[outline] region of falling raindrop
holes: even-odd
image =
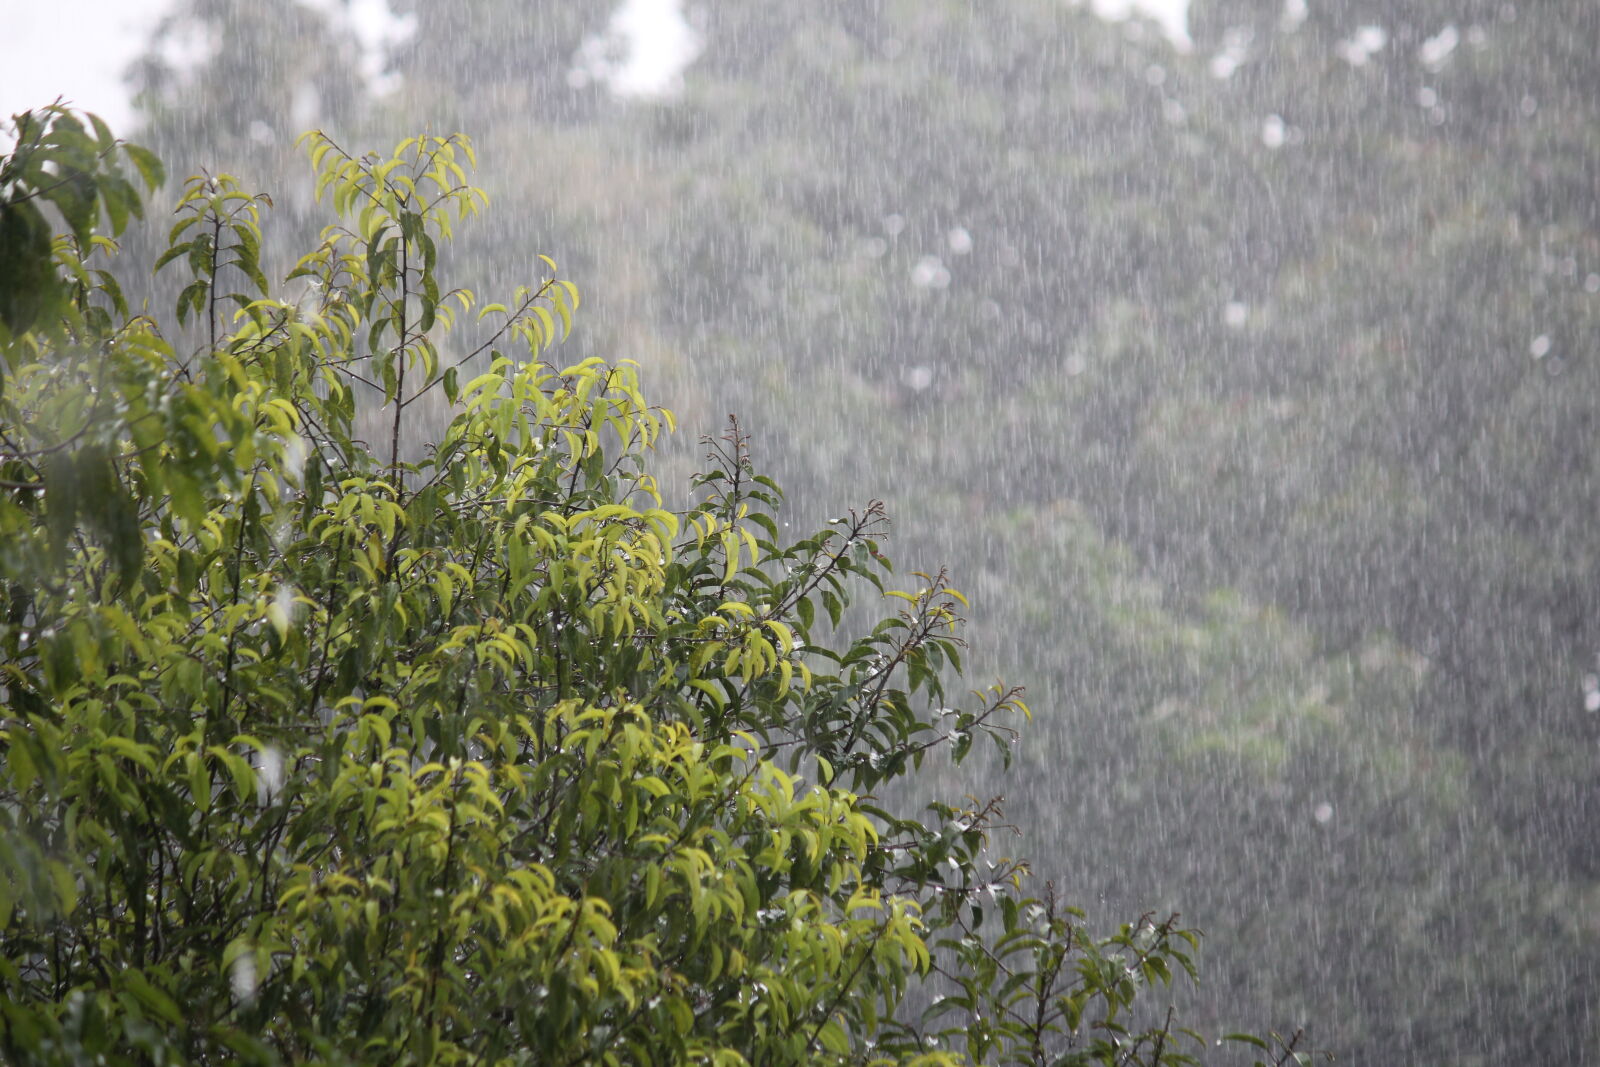
[[[1282,147],[1285,143],[1287,134],[1286,125],[1282,117],[1276,114],[1269,114],[1262,123],[1261,139],[1263,144],[1270,149],[1276,149]]]
[[[230,981],[235,1001],[242,1006],[248,1006],[253,1003],[258,989],[258,977],[254,951],[247,948],[235,958],[230,969]]]
[[[925,255],[918,260],[911,270],[911,282],[915,287],[925,289],[943,289],[948,287],[951,281],[951,275],[939,256]]]
[[[1388,41],[1388,32],[1381,26],[1373,24],[1358,26],[1352,36],[1340,42],[1335,50],[1339,57],[1352,66],[1358,67],[1363,66],[1375,55],[1384,48]]]
[[[1432,71],[1438,71],[1443,67],[1460,42],[1460,34],[1454,24],[1448,24],[1439,33],[1423,42],[1418,51],[1418,57],[1423,66]]]
[[[281,791],[285,780],[285,762],[283,754],[276,746],[267,745],[258,752],[257,783],[258,801],[264,805],[273,802]]]

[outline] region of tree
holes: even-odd
[[[436,101],[462,101],[490,93],[504,100],[523,123],[561,122],[593,110],[600,95],[600,87],[572,76],[585,40],[602,36],[617,5],[609,0],[581,0],[529,10],[501,0],[491,0],[448,10],[419,0],[401,0],[395,13],[416,21],[409,43],[396,49],[392,66],[411,82],[426,87],[428,97]]]
[[[126,311],[109,270],[110,241],[56,240],[73,313],[16,331],[5,346],[0,434],[0,663],[7,695],[0,744],[0,1051],[13,1063],[721,1063],[1193,1063],[1197,1046],[1143,995],[1190,968],[1195,932],[1148,915],[1100,939],[1052,895],[1025,897],[1023,863],[998,853],[999,805],[933,803],[921,818],[898,817],[874,797],[946,747],[958,758],[986,736],[1008,753],[1019,691],[990,689],[968,711],[949,707],[942,672],[961,668],[960,596],[939,573],[887,590],[882,507],[873,503],[794,543],[780,538],[777,486],[755,472],[742,429],[712,441],[698,505],[667,511],[644,461],[673,418],[644,402],[632,364],[549,362],[579,303],[576,288],[553,274],[500,305],[442,285],[439,243],[485,202],[466,180],[466,138],[413,137],[388,156],[352,156],[323,134],[309,134],[318,187],[341,217],[275,291],[260,268],[261,214],[271,203],[226,176],[189,178],[159,267],[186,271],[172,325]],[[406,428],[424,402],[447,408],[447,429],[416,458]],[[896,610],[851,638],[849,601],[867,587]],[[473,309],[486,334],[470,352],[449,349],[453,325]],[[927,981],[944,994],[919,1014],[909,990]]]
[[[294,132],[311,125],[342,132],[358,117],[365,101],[360,48],[347,22],[331,10],[298,5],[270,8],[224,0],[185,0],[170,9],[156,25],[144,50],[126,73],[142,115],[140,135],[176,166],[197,168],[202,164],[261,182],[275,177],[290,165]],[[188,152],[205,152],[190,160]]]
[[[91,281],[82,271],[59,272],[57,242],[47,208],[53,208],[69,233],[61,242],[69,264],[87,253],[95,239],[96,225],[103,210],[113,237],[122,232],[130,217],[142,214],[142,200],[117,163],[125,155],[151,190],[165,179],[159,159],[141,147],[118,142],[103,122],[90,115],[88,129],[81,120],[59,106],[19,115],[13,121],[15,144],[10,154],[0,160],[0,346],[37,326],[47,332],[58,318],[70,317],[75,307],[73,288],[85,289]],[[102,274],[100,284],[109,286],[112,280]]]

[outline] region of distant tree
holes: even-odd
[[[574,75],[585,43],[606,33],[617,0],[580,0],[530,7],[507,0],[477,0],[471,4],[441,5],[421,0],[398,0],[395,12],[416,22],[408,42],[394,50],[392,68],[420,91],[418,96],[451,106],[497,99],[520,107],[520,121],[552,125],[589,116],[604,88]]]
[[[141,116],[140,136],[176,165],[197,169],[202,163],[261,181],[276,177],[291,154],[295,133],[313,124],[343,133],[361,112],[365,93],[360,46],[346,23],[331,14],[300,3],[264,5],[230,0],[184,0],[162,17],[127,75]]]
[[[886,590],[882,508],[872,504],[797,542],[780,538],[777,487],[755,472],[738,426],[711,444],[699,505],[666,511],[644,460],[673,418],[644,402],[631,364],[547,362],[579,302],[575,287],[553,275],[498,305],[443,284],[439,243],[480,206],[465,138],[412,138],[389,156],[354,157],[319,133],[310,152],[339,219],[277,290],[259,266],[261,198],[223,175],[188,179],[161,264],[186,273],[174,319],[202,341],[187,352],[154,316],[129,315],[107,270],[112,244],[68,235],[54,246],[72,300],[48,322],[16,320],[3,349],[0,452],[0,1054],[12,1064],[395,1063],[953,1063],[1170,1064],[1195,1062],[1205,1046],[1147,1000],[1189,965],[1195,932],[1150,916],[1096,939],[1071,907],[1022,895],[1023,864],[998,852],[999,806],[935,804],[909,820],[880,807],[872,792],[910,777],[930,752],[991,738],[1007,753],[1018,691],[992,689],[967,710],[949,706],[942,673],[961,667],[960,596],[937,574]],[[490,329],[482,374],[437,343],[472,310]],[[419,462],[401,444],[422,403],[448,409],[444,434]],[[863,581],[896,608],[857,638],[840,626]],[[907,990],[928,980],[943,994],[917,1015]],[[28,121],[70,131],[72,120],[54,108]],[[1288,1040],[1274,1062],[1300,1061]]]

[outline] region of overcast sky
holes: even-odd
[[[99,113],[118,132],[130,127],[132,110],[121,74],[142,49],[157,19],[172,6],[172,0],[57,0],[6,4],[4,37],[0,39],[0,117],[48,103],[62,95],[76,106]],[[1113,16],[1141,8],[1161,20],[1175,39],[1183,40],[1184,13],[1189,0],[1092,0],[1096,9]],[[653,64],[647,56],[637,72],[622,75],[622,88],[649,86],[653,79],[672,76],[658,56]],[[673,4],[675,0],[627,0],[633,23],[653,21],[649,9]],[[635,38],[647,43],[673,40],[671,33],[644,32]],[[381,4],[383,0],[357,0],[357,9]],[[257,0],[264,3],[283,3],[295,0]]]

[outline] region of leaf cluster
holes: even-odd
[[[88,252],[103,213],[110,232],[100,240],[112,239],[124,230],[130,217],[142,217],[142,197],[123,166],[130,163],[147,189],[154,190],[165,178],[160,160],[147,149],[117,140],[103,121],[92,115],[76,115],[59,101],[47,107],[12,116],[13,150],[0,159],[0,345],[40,324],[48,324],[82,306],[82,290],[90,285],[77,260]],[[57,238],[57,226],[65,226],[65,235]]]

